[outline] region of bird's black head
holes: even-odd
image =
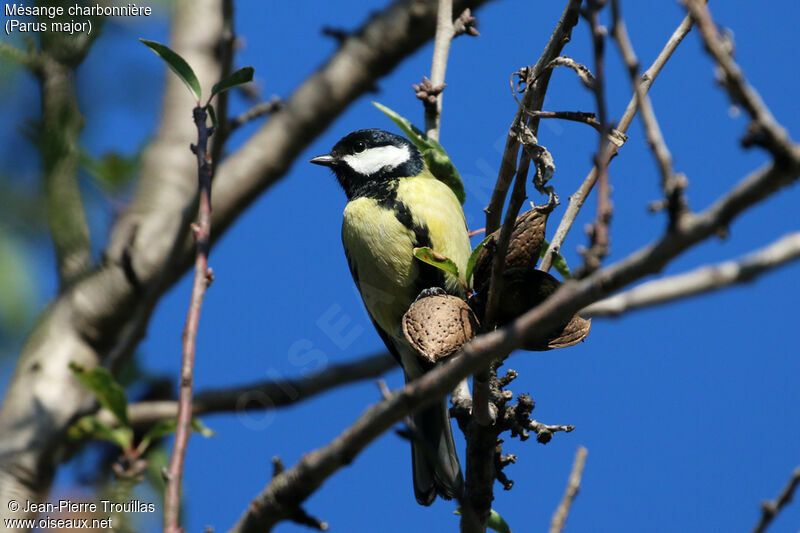
[[[378,129],[364,129],[352,132],[340,140],[333,148],[330,153],[312,158],[310,162],[329,167],[334,171],[349,200],[362,196],[369,195],[371,191],[382,188],[397,178],[416,176],[424,170],[424,164],[420,152],[412,143],[403,137]]]

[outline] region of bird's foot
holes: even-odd
[[[415,300],[415,302],[427,297],[433,296],[437,296],[446,295],[447,293],[445,290],[439,287],[431,287],[421,291],[418,296]]]

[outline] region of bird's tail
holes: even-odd
[[[461,496],[463,489],[463,478],[453,438],[446,398],[412,416],[417,431],[412,438],[412,461],[414,490],[417,501],[422,505],[431,505],[437,494],[448,500]]]

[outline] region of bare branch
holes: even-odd
[[[579,212],[597,180],[598,175],[596,166],[594,167],[576,192],[570,196],[569,204],[552,239],[539,268],[546,272],[550,270],[553,260],[560,250]],[[673,33],[662,50],[652,64],[643,75],[640,84],[642,91],[647,92],[668,60],[691,29],[692,25],[691,17],[687,16]],[[632,122],[638,109],[638,100],[634,94],[617,126],[616,130],[624,134]],[[610,143],[614,145],[611,155],[612,157],[624,142],[613,138]]]
[[[716,265],[702,267],[687,273],[648,282],[629,290],[597,302],[581,311],[582,316],[602,317],[607,316],[613,317],[630,311],[719,290],[735,284],[750,282],[757,277],[778,267],[800,258],[800,233],[794,233],[783,237],[768,246],[735,261],[730,261]]]
[[[196,156],[198,179],[198,191],[200,199],[197,223],[192,225],[196,243],[196,254],[194,279],[183,337],[183,346],[179,390],[179,400],[176,430],[171,459],[167,471],[164,510],[164,529],[166,533],[180,533],[179,520],[181,496],[181,486],[185,458],[191,432],[193,383],[195,351],[200,315],[205,294],[213,279],[212,271],[208,266],[208,256],[210,248],[211,222],[211,192],[212,170],[211,156],[208,150],[209,139],[213,132],[207,125],[207,110],[199,105],[193,111],[194,122],[197,129],[197,144],[191,148]]]
[[[762,502],[762,515],[759,522],[752,531],[752,533],[763,533],[769,526],[772,521],[792,499],[795,491],[800,484],[800,466],[793,471],[789,481],[775,501]]]
[[[572,504],[580,489],[580,485],[583,471],[588,453],[586,448],[582,446],[577,450],[568,482],[563,498],[552,518],[549,533],[560,533],[564,529]]]
[[[200,391],[194,395],[192,411],[194,415],[222,412],[242,412],[250,410],[267,410],[294,404],[302,401],[333,388],[382,375],[396,366],[395,360],[386,353],[382,352],[356,360],[331,366],[313,374],[297,378],[281,380],[272,380],[235,387]],[[162,401],[146,401],[130,404],[128,412],[129,418],[134,426],[149,425],[159,420],[174,419],[177,415],[178,403],[172,399]],[[114,425],[114,416],[104,408],[99,414],[102,420],[110,425]]]
[[[688,184],[687,180],[681,175],[677,177],[674,173],[671,154],[664,140],[649,97],[643,88],[639,76],[639,65],[622,16],[618,0],[611,0],[613,23],[612,33],[628,70],[635,96],[639,104],[640,114],[646,134],[649,145],[658,165],[661,176],[661,183],[664,194],[663,205],[659,204],[668,211],[670,224],[669,228],[673,228],[679,224],[682,218],[689,209],[683,192]]]
[[[536,86],[527,88],[509,130],[495,187],[489,204],[486,208],[486,235],[491,234],[499,228],[502,218],[502,210],[511,182],[517,171],[517,159],[520,146],[518,138],[515,132],[517,125],[523,121],[525,110],[536,111],[541,109],[545,94],[542,88],[546,89],[552,71],[546,68],[559,54],[570,38],[572,29],[578,22],[581,0],[570,0],[564,10],[561,17],[542,54],[534,67],[527,70],[529,84],[535,82]],[[538,117],[528,123],[534,135],[538,132]]]
[[[430,83],[434,89],[440,88],[437,94],[433,96],[435,100],[434,105],[425,105],[425,127],[427,136],[437,140],[439,139],[441,124],[442,98],[441,91],[444,87],[445,76],[450,46],[455,34],[455,30],[453,22],[453,9],[452,0],[438,0],[436,31],[432,61]]]
[[[38,143],[43,169],[47,219],[56,254],[60,286],[62,290],[88,271],[92,265],[90,236],[77,179],[80,155],[79,136],[84,124],[84,118],[79,109],[75,86],[75,69],[86,52],[82,47],[65,55],[61,37],[43,40],[35,71],[38,75],[41,91],[42,119],[38,134]]]
[[[576,271],[576,277],[581,278],[598,269],[609,252],[610,238],[610,223],[613,213],[613,206],[610,200],[611,188],[609,181],[608,168],[615,144],[607,141],[607,135],[611,128],[608,123],[607,108],[605,96],[605,43],[607,31],[599,22],[599,12],[606,5],[598,0],[587,0],[588,4],[584,13],[590,27],[593,45],[595,73],[595,78],[589,86],[594,94],[600,126],[597,149],[594,156],[594,165],[597,170],[598,189],[597,194],[597,210],[595,220],[588,230],[590,241],[590,248],[579,250],[584,258],[584,265]]]
[[[265,115],[270,114],[280,109],[282,104],[281,100],[278,96],[274,96],[268,101],[259,103],[239,115],[230,121],[228,128],[231,132],[249,122]]]
[[[790,145],[788,135],[785,129],[779,125],[755,89],[747,82],[742,71],[733,59],[731,46],[719,33],[704,0],[683,0],[690,15],[697,25],[707,50],[717,63],[721,76],[721,82],[733,102],[743,107],[751,117],[753,121],[743,143],[747,146],[754,144],[763,146],[769,150],[778,161],[795,158],[793,154],[785,152]]]

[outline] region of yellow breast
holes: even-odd
[[[426,173],[417,177],[400,179],[397,184],[394,202],[362,197],[349,202],[345,208],[342,232],[343,241],[353,274],[369,313],[383,330],[401,339],[400,323],[402,316],[417,296],[420,263],[413,256],[413,247],[418,246],[417,239],[419,234],[407,226],[409,213],[415,227],[426,229],[433,249],[453,260],[463,276],[471,249],[462,208],[451,189]],[[447,292],[458,293],[461,288],[455,278],[448,276],[445,282]],[[398,209],[405,207],[405,216],[397,217]]]

